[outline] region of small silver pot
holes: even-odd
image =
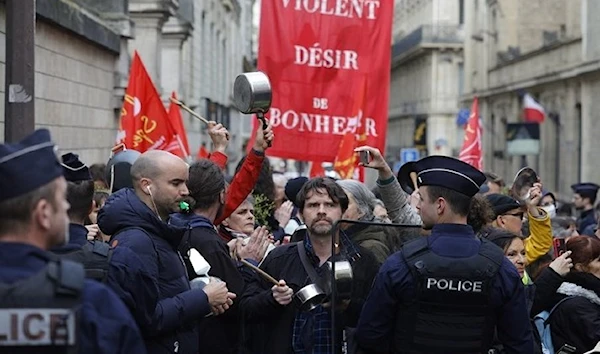
[[[326,297],[325,293],[318,285],[314,284],[309,284],[298,291],[294,296],[294,300],[301,311],[306,312],[310,311],[314,309],[325,301]]]
[[[346,261],[335,261],[335,273],[332,278],[332,264],[329,260],[326,264],[327,283],[329,287],[328,291],[331,295],[331,285],[332,279],[335,281],[336,287],[336,300],[346,300],[350,299],[352,293],[353,285],[353,271],[350,262]]]
[[[270,108],[272,100],[272,90],[269,78],[265,73],[259,71],[257,72],[251,72],[238,75],[234,83],[233,93],[234,91],[233,99],[235,107],[243,114],[253,114],[266,113]]]

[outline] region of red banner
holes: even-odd
[[[367,136],[366,144],[384,151],[387,128],[391,55],[391,31],[393,11],[393,0],[342,1],[324,0],[271,0],[262,2],[259,46],[258,69],[269,76],[273,90],[273,101],[268,117],[272,122],[276,139],[267,154],[279,157],[313,161],[334,161],[342,138],[347,132],[356,133],[364,129]]]
[[[130,71],[129,80],[121,112],[120,128],[117,137],[117,144],[124,143],[126,148],[142,152],[155,149],[164,150],[171,141],[174,135],[174,131],[170,124],[167,113],[158,93],[149,76],[137,52],[135,51]]]
[[[467,163],[480,170],[483,170],[483,162],[482,143],[481,139],[482,131],[480,123],[478,104],[478,99],[476,96],[473,101],[470,116],[467,124],[465,128],[465,134],[462,148],[459,155],[459,159]]]

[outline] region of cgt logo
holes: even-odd
[[[64,309],[0,309],[0,347],[5,346],[34,346],[57,345],[75,345],[75,315],[72,311]]]
[[[459,280],[453,279],[445,279],[427,278],[427,289],[435,289],[443,291],[469,292],[478,293],[482,293],[482,281]]]

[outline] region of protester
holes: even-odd
[[[188,176],[188,165],[176,156],[164,151],[152,150],[144,153],[130,166],[134,189],[124,188],[111,195],[98,215],[98,223],[102,232],[112,235],[110,245],[129,248],[141,258],[154,283],[153,292],[157,299],[153,312],[146,315],[147,322],[138,323],[143,333],[148,352],[153,353],[196,353],[198,349],[197,322],[216,308],[232,302],[225,283],[211,283],[202,289],[191,289],[184,265],[177,250],[186,229],[167,224],[170,213],[180,212],[180,203],[188,194],[186,183]]]
[[[67,184],[63,176],[63,169],[56,157],[48,130],[39,129],[16,144],[0,144],[0,276],[2,307],[6,315],[5,333],[23,333],[11,337],[12,347],[3,339],[2,352],[19,352],[52,353],[66,351],[84,353],[146,353],[140,333],[128,310],[114,292],[101,283],[84,279],[84,269],[80,264],[58,259],[46,250],[69,242],[67,211],[70,206],[66,198]],[[35,319],[53,317],[58,321],[36,321],[36,331],[31,333],[29,326],[23,330],[8,322],[8,316],[15,318],[27,315]],[[35,173],[31,173],[31,166],[35,166]]]
[[[557,350],[567,344],[576,348],[576,353],[582,353],[595,347],[600,340],[600,240],[591,237],[581,236],[575,236],[567,241],[566,248],[570,253],[572,264],[571,272],[560,273],[548,268],[538,280],[536,301],[538,310],[550,310],[562,300],[567,299],[555,308],[549,320],[554,348]]]
[[[210,161],[203,159],[191,165],[189,171],[189,179],[187,183],[193,203],[191,213],[173,215],[171,221],[175,225],[187,227],[190,231],[186,233],[179,247],[188,267],[188,273],[191,281],[199,275],[194,272],[193,259],[187,254],[191,250],[196,250],[210,265],[209,275],[226,282],[230,291],[241,296],[245,285],[237,261],[231,258],[228,244],[218,234],[213,223],[217,216],[222,213],[225,202],[225,182],[223,173],[217,165]],[[199,324],[200,339],[199,344],[203,352],[210,353],[237,353],[240,349],[240,334],[243,328],[238,301],[234,300],[233,305],[225,314],[204,319]],[[241,247],[237,249],[239,258],[249,259],[257,263],[261,260],[269,244],[268,233],[262,232],[255,236],[259,243],[258,248],[248,247]]]
[[[525,239],[525,245],[527,257],[527,262],[531,263],[541,256],[547,253],[552,248],[552,234],[551,221],[549,215],[542,209],[538,205],[542,195],[542,184],[536,183],[529,191],[530,196],[527,200],[525,205],[520,204],[519,202],[510,196],[498,194],[489,194],[486,197],[492,206],[495,216],[492,226],[502,228],[519,235],[523,235],[522,231],[523,221],[526,213],[530,232]]]
[[[356,223],[357,224],[343,223],[339,226],[343,229],[353,242],[370,251],[375,257],[380,265],[382,264],[392,252],[397,244],[401,244],[405,241],[397,241],[393,238],[401,238],[396,229],[388,227]],[[362,183],[354,180],[339,180],[335,182],[342,187],[347,196],[349,201],[347,210],[343,214],[342,218],[347,220],[371,222],[382,222],[375,218],[373,213],[375,205],[375,197],[371,191]]]
[[[484,172],[486,179],[485,185],[488,187],[486,193],[485,191],[484,195],[493,194],[502,194],[505,187],[505,184],[503,179],[495,173],[490,171],[486,172]]]
[[[387,210],[385,206],[385,205],[381,199],[375,199],[375,205],[373,211],[374,216],[378,219],[385,223],[391,223]]]
[[[553,193],[548,191],[543,191],[541,200],[539,202],[538,206],[539,206],[547,212],[550,217],[550,218],[554,218],[556,216],[557,212],[557,202],[555,197]]]
[[[87,277],[107,284],[120,298],[130,310],[136,322],[143,323],[147,321],[147,313],[153,313],[157,300],[154,291],[154,284],[151,277],[145,270],[145,266],[137,254],[125,247],[112,248],[102,240],[88,240],[89,230],[83,226],[85,219],[93,205],[94,182],[86,165],[80,161],[77,155],[69,153],[63,155],[61,164],[67,184],[67,199],[71,206],[68,212],[69,220],[69,242],[59,247],[55,247],[50,250],[64,259],[68,259],[83,264]]]
[[[411,206],[409,197],[402,189],[388,164],[385,161],[380,151],[375,148],[367,146],[356,148],[354,152],[369,151],[371,158],[370,162],[363,166],[374,169],[378,171],[377,185],[381,194],[381,198],[387,210],[389,217],[393,223],[415,225],[421,225],[421,220],[416,210]]]
[[[302,242],[281,246],[272,251],[261,264],[261,269],[279,280],[279,285],[274,285],[257,276],[249,283],[240,303],[246,314],[247,326],[254,329],[252,337],[252,348],[254,353],[334,353],[341,349],[342,342],[336,343],[336,348],[331,347],[331,308],[321,305],[309,312],[302,312],[292,302],[293,295],[303,287],[311,283],[320,283],[320,277],[325,271],[325,262],[332,260],[347,259],[351,264],[354,275],[352,293],[349,300],[340,307],[335,333],[338,340],[342,338],[342,330],[346,327],[354,327],[377,268],[376,261],[368,251],[357,246],[341,231],[340,236],[340,254],[332,257],[331,246],[332,228],[334,223],[339,220],[348,207],[348,199],[342,188],[331,179],[319,177],[308,181],[297,196],[297,202],[302,216],[308,229],[307,236]]]

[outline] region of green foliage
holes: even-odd
[[[261,226],[266,226],[271,232],[268,220],[273,211],[275,207],[274,203],[269,200],[264,194],[253,195],[255,199],[254,204],[254,214],[256,223]]]

